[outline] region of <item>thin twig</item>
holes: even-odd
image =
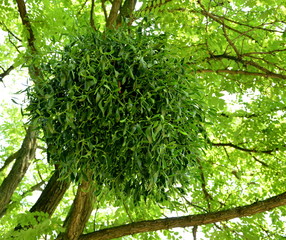
[[[105,21],[106,23],[108,18],[106,9],[105,5],[105,1],[107,0],[101,0],[101,6],[104,13]]]
[[[212,146],[221,147],[229,147],[246,152],[253,153],[260,153],[269,154],[273,153],[273,152],[278,150],[279,149],[265,150],[249,149],[241,147],[232,143],[215,143],[211,142]]]
[[[1,20],[0,25],[3,25],[6,31],[16,39],[21,42],[23,41],[18,37],[6,26],[4,22],[3,23]]]
[[[269,73],[253,72],[245,71],[241,70],[237,70],[221,69],[216,70],[210,69],[200,69],[195,71],[197,72],[195,73],[221,73],[234,74],[238,74],[252,76],[258,76],[268,78],[286,79],[286,75],[273,73]]]
[[[211,200],[213,200],[212,196],[209,193],[206,188],[206,180],[204,174],[202,165],[200,159],[197,159],[197,162],[199,167],[201,180],[201,184],[202,190],[204,194],[205,198],[207,202],[209,212],[211,210],[210,201]]]
[[[260,163],[262,166],[266,167],[270,167],[268,164],[260,160],[255,156],[250,153],[250,155],[255,161]]]
[[[276,49],[278,50],[274,50],[265,52],[250,52],[242,54],[242,56],[247,56],[257,54],[273,54],[279,52],[285,52],[286,50],[286,49]]]
[[[216,22],[220,24],[226,28],[227,28],[235,32],[245,36],[256,42],[257,42],[256,39],[255,39],[252,37],[251,36],[239,31],[238,30],[231,27],[223,22],[220,18],[213,15],[212,13],[208,12],[202,4],[200,0],[196,1],[198,2],[202,9],[201,14],[203,14],[203,15],[212,19]]]
[[[83,9],[88,1],[89,0],[84,0],[86,1],[82,4],[80,9],[77,13],[77,15],[80,15]]]
[[[238,58],[240,58],[240,54],[238,50],[234,44],[230,39],[228,36],[224,25],[223,24],[223,29],[224,35],[227,41],[233,49],[235,52]]]
[[[15,69],[14,65],[11,65],[8,69],[4,70],[3,73],[0,74],[0,81],[4,82],[3,81],[3,78],[7,76],[7,74],[8,76],[10,72]],[[2,66],[1,68],[3,69]]]
[[[94,23],[94,17],[93,19],[94,12],[95,0],[91,0],[92,5],[91,3],[90,16],[90,23],[92,28],[96,31],[97,31],[97,30]]]

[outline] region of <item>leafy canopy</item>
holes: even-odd
[[[281,239],[285,234],[285,207],[279,207],[272,211],[254,215],[260,201],[276,196],[261,208],[263,212],[276,207],[277,199],[285,190],[285,127],[285,81],[286,77],[285,20],[285,0],[218,0],[181,1],[176,0],[144,1],[131,11],[132,7],[126,5],[133,0],[93,1],[60,1],[56,0],[26,1],[27,13],[35,38],[31,40],[31,33],[17,12],[17,1],[4,0],[0,9],[0,27],[5,33],[5,41],[0,45],[1,77],[7,85],[9,72],[17,74],[24,68],[29,67],[32,78],[37,67],[43,75],[28,92],[32,117],[44,133],[42,148],[47,147],[49,165],[45,155],[37,155],[35,160],[29,159],[30,167],[6,203],[0,226],[5,240],[11,235],[18,237],[34,236],[54,239],[61,233],[64,217],[69,226],[64,225],[66,232],[80,223],[74,224],[69,209],[74,209],[76,202],[82,200],[74,192],[76,187],[81,191],[81,183],[92,177],[90,184],[98,189],[93,206],[84,205],[83,211],[78,211],[77,216],[82,216],[95,207],[88,221],[81,222],[85,232],[74,230],[84,238],[88,232],[96,238],[99,229],[117,226],[117,238],[126,224],[144,220],[148,220],[187,214],[207,214],[194,216],[203,221],[210,218],[216,223],[190,229],[193,234],[202,231],[207,239]],[[1,183],[6,180],[16,152],[21,148],[20,115],[1,125],[2,135]],[[221,222],[213,217],[213,212],[232,209],[240,219]],[[121,29],[123,25],[135,20],[136,24],[147,16],[154,20],[149,26],[135,29]],[[150,232],[132,236],[125,236],[124,239],[162,239],[162,232]],[[41,189],[40,201],[33,206],[28,197],[39,183],[47,185]],[[252,209],[249,217],[245,217],[235,208],[243,205]],[[62,179],[74,181],[71,189],[60,192],[63,187]],[[19,224],[34,226],[18,233],[12,230]],[[104,32],[110,19],[115,19],[113,32]],[[172,222],[180,222],[181,226],[194,226],[192,222],[172,218]],[[36,223],[34,218],[42,211],[48,213],[50,219],[46,219],[47,215],[38,218],[43,223]],[[202,155],[200,150],[205,140],[204,133],[208,139],[208,146]],[[169,239],[180,239],[165,230],[164,235]],[[8,191],[0,191],[0,209],[3,205],[1,201]],[[51,182],[60,169],[61,178]],[[116,11],[110,11],[117,3],[121,3]],[[159,229],[169,229],[169,222]],[[119,198],[125,193],[132,198]],[[54,196],[62,200],[60,204],[54,200]],[[148,199],[137,201],[140,195]],[[154,231],[145,225],[144,231]],[[56,186],[49,192],[49,184]],[[11,122],[17,122],[17,131]],[[31,213],[18,214],[30,209]],[[13,114],[4,108],[2,112]],[[96,34],[87,33],[96,29]],[[35,46],[36,52],[31,50],[31,46]],[[155,220],[152,226],[159,226]],[[22,172],[18,171],[13,180]],[[59,194],[67,191],[65,196]]]

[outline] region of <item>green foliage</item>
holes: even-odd
[[[23,135],[24,132],[23,123],[21,120],[21,115],[20,111],[17,107],[13,106],[12,107],[7,104],[1,103],[0,122],[0,129],[1,135],[0,139],[1,141],[0,150],[1,158],[0,162],[0,166],[1,168],[4,164],[4,159],[5,159],[9,156],[16,151],[17,151],[21,144],[21,140],[19,136]]]
[[[114,32],[97,33],[76,37],[62,52],[55,54],[43,68],[47,74],[42,80],[36,82],[29,95],[31,103],[28,109],[33,119],[37,119],[43,129],[51,162],[59,166],[63,178],[69,177],[73,180],[79,181],[83,178],[87,179],[87,174],[92,171],[92,176],[99,186],[104,184],[115,188],[139,199],[141,194],[146,196],[150,193],[164,193],[165,189],[171,189],[174,184],[186,182],[188,167],[192,165],[202,146],[201,125],[204,117],[200,105],[199,84],[185,69],[184,60],[174,57],[168,53],[168,44],[163,36],[152,35],[148,32],[136,34],[118,31]]]
[[[49,217],[47,214],[40,212],[36,212],[30,213],[31,212],[26,212],[22,214],[19,214],[15,220],[12,222],[27,227],[23,229],[18,231],[13,231],[9,232],[6,234],[1,234],[0,239],[6,240],[11,239],[23,239],[21,240],[42,239],[43,235],[48,235],[55,238],[56,237],[55,233],[58,232],[63,231],[63,229],[60,224],[61,223],[60,219],[52,218],[54,219],[49,219]],[[6,220],[4,219],[3,223]]]
[[[33,203],[24,197],[34,184],[49,176],[52,163],[61,168],[63,178],[71,178],[76,184],[93,174],[97,197],[93,214],[86,226],[85,233],[113,226],[168,216],[205,213],[248,204],[285,192],[286,171],[285,164],[285,97],[285,56],[285,0],[254,0],[184,1],[144,0],[141,7],[136,7],[133,26],[148,19],[148,27],[125,31],[120,28],[112,32],[90,33],[90,13],[91,1],[60,1],[56,0],[26,1],[29,16],[36,39],[35,43],[38,53],[32,56],[25,53],[28,45],[15,2],[6,0],[0,4],[0,26],[4,33],[0,48],[1,73],[11,65],[25,67],[31,64],[41,64],[44,75],[28,92],[31,103],[29,107],[32,117],[37,120],[44,133],[43,140],[47,143],[50,167],[41,154],[31,165],[28,176],[24,178],[12,198],[6,214],[0,221],[1,239],[9,239],[12,234],[17,239],[37,239],[46,234],[53,239],[62,230],[59,226],[66,216],[76,191],[70,188],[55,213],[55,218],[50,219],[44,218],[40,224],[32,223],[35,215],[27,213],[27,217],[18,213],[27,211]],[[198,239],[201,230],[207,239],[282,239],[285,234],[285,206],[265,214],[198,227]],[[24,132],[18,111],[4,106],[1,114],[6,120],[1,123],[1,167],[6,158],[18,149]],[[123,239],[163,239],[162,233],[168,239],[179,239],[167,230],[159,233],[146,233],[123,237]],[[105,25],[101,1],[95,1],[94,20],[97,29],[103,30]],[[24,221],[33,225],[33,229],[15,233],[8,232]],[[204,140],[202,135],[207,135],[210,146],[201,153]],[[111,1],[103,1],[107,11],[111,8]],[[7,174],[5,170],[1,171],[1,182]],[[122,200],[121,196],[127,193],[130,197]]]

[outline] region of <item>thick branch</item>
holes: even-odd
[[[70,182],[66,181],[63,181],[59,180],[60,176],[59,177],[59,172],[57,169],[53,174],[38,200],[30,210],[30,212],[37,212],[35,211],[41,212],[48,213],[50,217],[53,214],[68,188],[69,188]]]
[[[36,203],[34,204],[30,210],[30,212],[42,212],[46,213],[50,216],[53,216],[52,215],[56,209],[62,199],[70,184],[70,182],[64,181],[60,181],[59,178],[59,172],[60,171],[56,170],[48,182],[47,186],[45,187]],[[15,230],[19,230],[24,228],[26,229],[31,227],[33,226],[23,226],[19,225],[15,227]]]
[[[136,2],[136,0],[125,0],[125,1],[121,8],[120,9],[120,13],[117,20],[117,27],[121,25],[122,23],[122,21],[129,19],[128,24],[131,25],[133,20],[132,18],[133,12],[135,8]]]
[[[111,29],[115,27],[117,18],[118,16],[119,10],[121,5],[121,1],[123,0],[114,0],[112,6],[109,16],[107,20],[106,26]]]
[[[26,134],[25,138],[19,151],[18,155],[14,164],[10,172],[6,178],[5,178],[0,187],[0,213],[7,208],[8,205],[15,190],[20,182],[24,176],[30,164],[30,161],[34,158],[36,149],[36,133],[33,129],[32,127],[29,127]]]
[[[217,222],[226,221],[235,218],[239,218],[253,215],[274,209],[274,208],[286,205],[286,192],[279,195],[270,198],[263,201],[259,201],[249,205],[243,206],[238,207],[226,210],[210,213],[171,218],[152,220],[133,223],[115,227],[101,230],[88,234],[84,234],[80,236],[79,240],[105,240],[117,238],[124,236],[140,233],[174,228],[179,227],[184,227],[197,226],[209,224]]]
[[[35,46],[35,36],[27,13],[26,6],[24,0],[17,0],[18,10],[19,11],[23,26],[27,29],[28,35],[27,40],[30,53],[33,57],[36,57],[37,50]],[[35,79],[39,79],[41,75],[41,71],[37,65],[31,64],[29,67],[29,73],[32,79],[33,77],[34,81]]]
[[[78,240],[79,237],[82,233],[84,229],[85,225],[88,220],[93,209],[93,204],[95,199],[94,194],[94,189],[91,184],[92,184],[92,181],[83,181],[79,186],[77,192],[77,194],[74,200],[73,204],[67,217],[65,221],[64,226],[66,229],[65,233],[60,234],[57,240]]]

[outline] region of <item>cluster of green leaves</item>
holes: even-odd
[[[163,192],[177,183],[186,181],[188,166],[192,165],[202,146],[201,125],[204,117],[200,106],[202,102],[198,83],[185,69],[184,61],[168,54],[168,45],[164,36],[156,36],[145,32],[134,34],[121,31],[116,32],[94,33],[74,38],[71,44],[65,47],[64,51],[52,57],[43,68],[47,75],[41,80],[36,82],[29,94],[31,103],[28,109],[33,119],[37,119],[43,129],[51,162],[59,167],[63,178],[69,177],[73,180],[87,179],[90,173],[99,185],[105,184],[140,198],[140,194],[147,195],[151,193]]]
[[[35,239],[39,239],[39,236],[49,235],[51,237],[56,238],[56,231],[63,231],[63,228],[61,226],[61,220],[58,218],[54,218],[50,219],[48,215],[42,212],[34,212],[32,213],[28,211],[22,214],[18,214],[11,222],[11,217],[8,215],[1,219],[1,222],[6,224],[6,226],[3,225],[3,229],[1,228],[3,234],[1,234],[0,239],[6,240],[11,239],[21,239],[26,240]],[[13,231],[15,230],[4,232],[6,231],[8,224],[12,230],[16,225],[28,226],[20,231]]]

